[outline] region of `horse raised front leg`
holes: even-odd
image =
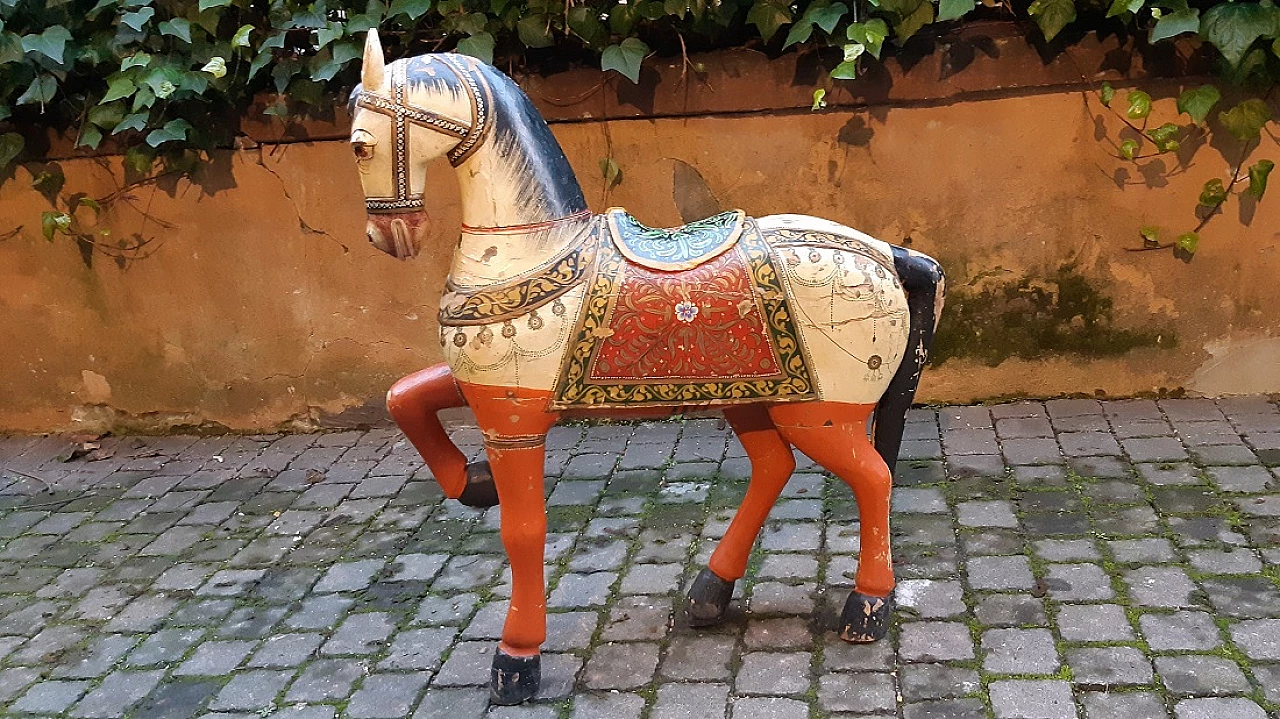
[[[871,642],[882,638],[887,631],[890,615],[890,593],[894,586],[889,529],[889,515],[892,480],[887,465],[867,439],[867,422],[875,406],[825,402],[772,406],[769,412],[782,436],[823,467],[840,478],[853,490],[859,510],[861,547],[855,587],[849,596],[842,611],[840,636],[850,642]]]
[[[790,447],[780,434],[762,405],[725,408],[724,415],[742,443],[751,465],[751,479],[745,496],[726,533],[717,546],[708,564],[693,582],[688,594],[687,617],[691,626],[710,626],[722,620],[730,600],[735,582],[745,573],[750,551],[769,513],[795,468],[795,460]]]
[[[386,402],[390,414],[431,470],[446,496],[473,507],[490,507],[497,504],[497,496],[488,464],[484,462],[468,464],[465,457],[447,435],[437,415],[440,410],[466,406],[466,402],[447,365],[439,364],[407,376],[396,382],[388,393]]]
[[[544,577],[544,561],[547,524],[544,497],[545,434],[555,422],[556,415],[546,412],[547,394],[464,384],[462,390],[476,413],[478,423],[485,436],[485,447],[491,466],[501,509],[500,533],[512,571],[512,595],[500,642],[494,657],[491,675],[491,702],[501,705],[518,704],[536,696],[540,681],[540,646],[546,637],[546,595]]]

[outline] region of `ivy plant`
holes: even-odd
[[[865,66],[932,27],[975,18],[1004,18],[1034,25],[1043,42],[1061,49],[1092,29],[1129,33],[1156,44],[1185,40],[1211,49],[1226,84],[1264,86],[1280,71],[1280,9],[1268,0],[1080,0],[0,0],[0,173],[10,174],[13,163],[37,160],[46,155],[49,129],[66,132],[83,151],[119,150],[134,178],[191,171],[212,148],[231,146],[242,118],[264,98],[267,116],[324,113],[357,79],[364,32],[378,26],[392,56],[451,49],[508,67],[527,61],[592,62],[626,82],[639,82],[646,56],[748,44],[771,52],[833,49],[835,60],[813,103],[821,109],[832,82],[856,79]],[[1120,156],[1170,151],[1178,132],[1145,126],[1119,150]],[[1247,181],[1261,195],[1270,167],[1254,163],[1222,181],[1228,196]],[[1244,129],[1265,125],[1270,116],[1257,105],[1235,105],[1226,124]],[[65,219],[74,209],[65,198],[45,226],[46,234],[75,232]],[[1188,115],[1203,123],[1208,90],[1186,98]],[[1142,97],[1136,95],[1125,112],[1142,112]]]

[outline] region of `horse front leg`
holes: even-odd
[[[485,443],[501,509],[500,533],[512,571],[512,595],[500,642],[494,657],[491,675],[491,702],[500,705],[518,704],[534,697],[540,684],[540,647],[546,637],[546,593],[544,577],[544,561],[547,524],[544,497],[544,465],[546,433],[555,422],[556,415],[545,411],[546,397],[528,397],[529,392],[464,384],[462,388],[476,413],[478,423],[485,436]]]
[[[466,406],[466,402],[449,368],[442,363],[409,375],[396,382],[388,392],[386,403],[391,416],[431,470],[446,496],[473,507],[492,507],[498,500],[488,463],[468,464],[465,457],[448,436],[436,413],[442,410]]]

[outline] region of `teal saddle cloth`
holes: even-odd
[[[621,209],[612,209],[607,212],[607,224],[612,242],[623,255],[633,262],[652,269],[674,271],[693,268],[715,258],[736,244],[742,233],[746,218],[744,213],[739,210],[725,212],[675,228],[649,228]]]

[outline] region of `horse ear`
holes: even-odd
[[[363,58],[362,77],[362,84],[365,91],[378,91],[383,89],[385,81],[385,60],[379,37],[376,28],[369,28],[367,35]]]

